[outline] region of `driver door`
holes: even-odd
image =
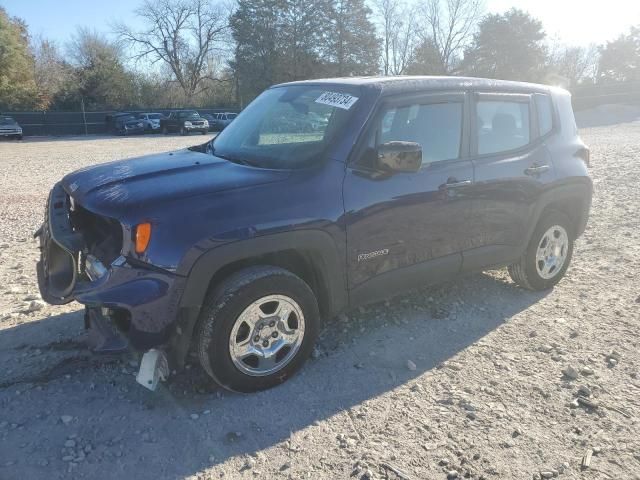
[[[471,201],[469,190],[473,182],[473,166],[468,153],[468,135],[467,100],[464,93],[452,93],[385,100],[377,113],[354,160],[347,168],[343,190],[346,215],[348,279],[352,304],[366,303],[435,280],[442,280],[459,272],[469,235],[467,229],[471,213]],[[406,141],[419,143],[422,148],[422,166],[417,173],[386,173],[377,166],[377,147],[391,141]]]

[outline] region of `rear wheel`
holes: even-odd
[[[319,315],[317,301],[313,292],[303,280],[287,270],[269,266],[250,267],[234,274],[211,292],[203,308],[196,333],[196,341],[200,362],[209,375],[224,388],[239,392],[251,392],[270,388],[284,382],[300,368],[311,352],[319,331]]]
[[[523,287],[532,290],[545,290],[553,287],[563,278],[569,266],[573,251],[573,234],[569,218],[564,214],[558,211],[550,211],[538,224],[535,229],[525,253],[518,263],[513,264],[508,267],[509,273],[514,282]]]

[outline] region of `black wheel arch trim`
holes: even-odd
[[[179,305],[176,327],[169,342],[172,363],[179,368],[183,367],[184,363],[201,309],[215,274],[225,267],[237,262],[283,251],[294,251],[307,254],[316,275],[324,290],[327,314],[332,316],[348,307],[348,298],[344,252],[336,244],[336,240],[327,232],[320,230],[296,230],[287,232],[272,234],[234,242],[216,247],[203,253],[194,263],[187,278]]]
[[[580,199],[581,205],[579,209],[569,215],[574,222],[574,234],[575,238],[579,237],[584,231],[587,223],[591,205],[593,188],[591,180],[587,177],[582,177],[574,179],[570,179],[554,186],[542,195],[536,205],[532,220],[529,224],[526,239],[526,243],[522,246],[525,250],[533,233],[545,210],[551,205],[560,202],[569,202],[576,199]]]

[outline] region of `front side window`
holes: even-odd
[[[502,100],[479,100],[477,104],[477,126],[478,154],[490,154],[509,151],[519,148],[528,144],[530,140],[529,113],[529,104],[525,102]]]
[[[268,89],[255,100],[226,128],[216,138],[213,144],[214,154],[233,161],[245,162],[266,168],[298,168],[318,161],[345,127],[358,101],[358,95],[347,92],[343,87],[331,86],[290,86]]]
[[[393,141],[405,141],[419,143],[422,148],[423,163],[427,163],[455,159],[459,157],[461,143],[463,106],[462,102],[445,102],[447,103],[419,104],[390,108],[384,111],[381,117],[376,143],[376,147],[381,144]]]

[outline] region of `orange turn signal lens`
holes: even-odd
[[[136,253],[140,254],[144,252],[148,246],[150,240],[151,234],[151,223],[142,223],[137,225],[135,233],[135,249]]]

